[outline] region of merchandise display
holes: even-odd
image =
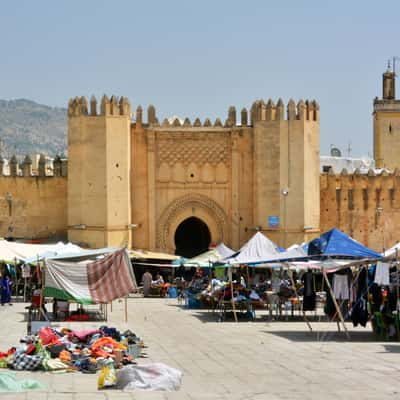
[[[134,344],[142,349],[144,345],[142,339],[129,330],[121,333],[116,328],[104,326],[99,327],[99,329],[78,331],[65,328],[57,329],[48,326],[40,329],[37,335],[29,335],[20,339],[20,345],[11,348],[6,352],[0,353],[0,367],[28,371],[38,370],[51,371],[79,371],[83,373],[95,373],[105,367],[118,369],[125,365],[134,364],[136,358],[140,352],[133,354],[130,350]]]

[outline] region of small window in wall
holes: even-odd
[[[353,192],[353,189],[349,189],[348,192],[348,210],[354,210]]]
[[[395,190],[396,189],[393,188],[389,189],[389,193],[390,205],[392,209],[394,206],[395,194]]]
[[[376,205],[377,207],[380,206],[381,202],[381,189],[376,189]]]
[[[341,200],[341,189],[336,189],[336,206],[337,210],[340,210]]]
[[[367,210],[368,208],[368,189],[363,189],[363,206],[364,210]]]
[[[329,173],[332,167],[329,165],[323,165],[322,170],[323,168],[323,173]]]

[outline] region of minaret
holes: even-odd
[[[391,70],[390,64],[389,63],[387,71],[383,73],[383,99],[386,100],[394,100],[395,98],[395,72]]]
[[[395,93],[395,82],[396,74],[389,61],[387,69],[382,76],[382,99],[375,98],[373,115],[374,121],[374,157],[377,168],[388,168],[392,170],[400,166],[400,100],[396,100]]]

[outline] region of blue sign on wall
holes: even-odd
[[[268,227],[270,228],[274,228],[279,227],[279,216],[268,216]]]

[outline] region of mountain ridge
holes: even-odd
[[[26,98],[10,99],[11,100],[0,99],[0,138],[1,142],[0,151],[2,157],[9,158],[14,154],[20,159],[27,154],[43,153],[50,156],[67,153],[67,108],[55,107],[42,104]]]

